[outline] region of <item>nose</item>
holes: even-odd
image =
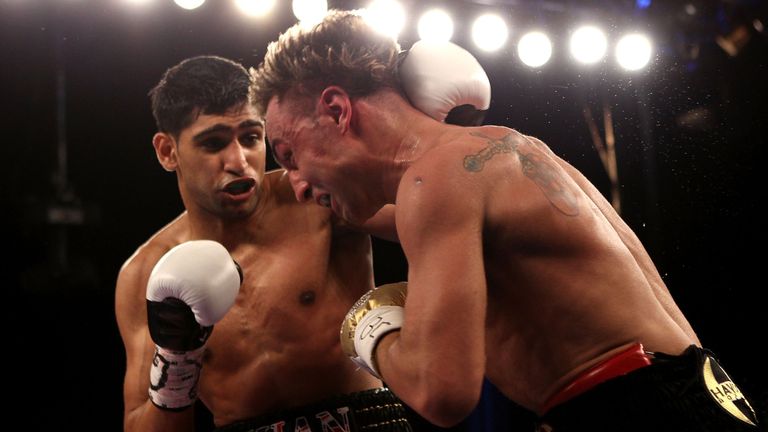
[[[237,141],[233,141],[226,149],[224,153],[224,169],[229,172],[239,175],[244,175],[247,170],[248,164],[246,156],[247,149],[243,148]]]
[[[312,189],[309,183],[305,181],[299,176],[298,171],[294,170],[288,170],[287,172],[289,180],[291,186],[294,191],[297,201],[302,202],[306,202],[312,198]]]

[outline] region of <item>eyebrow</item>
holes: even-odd
[[[206,137],[206,136],[220,132],[227,132],[231,130],[229,126],[222,124],[216,124],[194,135],[192,138],[193,141],[198,141]],[[249,119],[242,122],[238,125],[238,129],[258,127],[264,128],[264,121]]]

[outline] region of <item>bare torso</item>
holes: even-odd
[[[278,171],[266,174],[257,217],[234,240],[222,241],[244,271],[244,280],[234,306],[216,326],[208,342],[199,384],[199,397],[211,411],[218,426],[275,410],[303,405],[332,395],[357,391],[379,386],[380,382],[356,367],[342,352],[339,343],[339,330],[343,317],[354,302],[373,285],[369,236],[341,229],[334,225],[329,211],[311,203],[297,203],[287,180]],[[143,247],[158,256],[177,244],[190,239],[186,213],[163,230]],[[147,334],[147,352],[151,351],[153,346]],[[145,265],[151,267],[156,260],[149,259]],[[134,293],[143,299],[144,291]],[[147,382],[142,379],[141,385],[146,389]],[[151,360],[151,352],[145,358]]]
[[[660,280],[650,276],[639,261],[650,262],[644,249],[611,209],[606,209],[594,187],[586,187],[565,162],[558,158],[542,143],[505,128],[485,127],[474,129],[473,137],[459,136],[465,144],[451,150],[458,158],[478,156],[470,162],[482,164],[477,176],[487,194],[482,239],[487,288],[486,343],[487,358],[486,375],[507,396],[534,411],[554,392],[580,372],[632,342],[641,342],[648,350],[679,354],[689,345],[698,342]],[[483,160],[483,150],[495,146],[496,154]]]

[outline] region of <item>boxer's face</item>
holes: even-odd
[[[255,210],[258,202],[258,196],[265,169],[265,135],[263,122],[251,106],[247,105],[220,115],[201,114],[190,126],[183,130],[175,143],[171,157],[176,166],[172,168],[177,172],[180,190],[186,207],[192,206],[225,218],[238,218],[247,216]]]
[[[314,200],[319,205],[331,208],[336,214],[353,223],[362,223],[373,215],[382,206],[372,203],[370,189],[365,182],[373,177],[365,169],[365,157],[364,146],[349,133],[341,133],[337,123],[327,116],[302,115],[288,104],[279,102],[274,97],[268,106],[266,116],[266,128],[271,148],[276,161],[288,171],[290,181],[298,201]]]

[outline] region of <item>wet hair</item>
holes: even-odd
[[[149,92],[153,114],[158,130],[178,137],[182,130],[192,124],[200,114],[224,114],[230,109],[249,103],[249,88],[251,84],[251,76],[243,66],[233,61],[217,56],[197,56],[185,60],[166,70],[158,84]]]
[[[265,58],[258,68],[250,70],[254,78],[251,94],[255,106],[261,112],[266,112],[266,106],[274,96],[281,98],[289,92],[307,97],[316,95],[329,85],[339,85],[353,98],[370,95],[385,87],[400,90],[397,75],[400,47],[394,39],[381,34],[368,25],[358,12],[330,10],[320,23],[310,28],[305,28],[298,24],[291,27],[269,44]]]

